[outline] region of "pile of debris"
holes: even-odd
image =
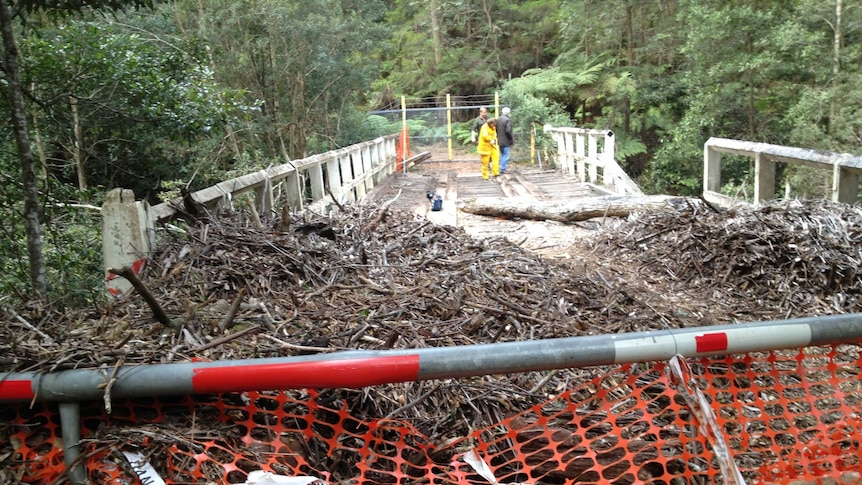
[[[607,226],[577,251],[584,257],[574,263],[551,262],[503,239],[483,240],[468,237],[461,229],[434,225],[410,213],[395,212],[384,205],[350,205],[327,217],[292,216],[291,220],[277,220],[262,228],[248,214],[166,229],[139,280],[140,288],[99,308],[49,315],[32,322],[22,313],[7,316],[0,330],[2,370],[50,372],[65,369],[140,364],[275,357],[356,349],[422,348],[638,331],[861,311],[862,209],[819,201],[795,201],[719,212],[699,203],[679,210],[643,213]],[[380,386],[372,392],[344,389],[332,391],[351,403],[350,414],[359,419],[391,418],[409,420],[417,430],[439,439],[458,438],[497,422],[514,411],[535,405],[593,375],[594,369],[567,369],[469,380],[456,379]]]
[[[504,239],[478,240],[453,227],[437,226],[410,213],[399,213],[380,205],[351,205],[327,217],[274,221],[262,231],[247,214],[166,230],[140,279],[158,308],[153,308],[135,291],[94,310],[49,314],[36,323],[11,314],[2,330],[2,370],[54,372],[61,369],[137,364],[272,357],[356,349],[421,348],[621,332],[774,319],[861,311],[862,208],[823,201],[792,201],[718,212],[703,204],[688,204],[675,211],[647,212],[607,225],[575,253],[583,256],[574,262],[550,261],[530,253]],[[541,375],[501,380],[507,399],[520,395],[534,402],[529,392]]]
[[[607,257],[633,260],[641,273],[660,280],[668,288],[681,291],[709,289],[712,302],[732,302],[748,312],[755,306],[764,307],[766,319],[862,312],[862,208],[823,200],[790,200],[754,206],[742,206],[726,211],[718,211],[706,205],[692,205],[690,210],[641,213],[627,221],[619,223],[592,242],[593,250]],[[727,308],[732,316],[739,310]]]

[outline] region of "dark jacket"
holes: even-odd
[[[482,116],[477,116],[473,121],[472,125],[471,130],[476,136],[478,138],[481,129],[487,120],[487,115],[484,119]]]
[[[512,146],[514,143],[514,139],[512,127],[512,123],[508,115],[503,114],[497,120],[497,127],[498,145],[501,147]]]

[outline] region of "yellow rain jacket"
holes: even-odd
[[[478,154],[483,155],[490,155],[494,156],[495,153],[498,153],[496,128],[486,122],[482,127],[479,134],[477,149]]]

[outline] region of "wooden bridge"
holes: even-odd
[[[614,160],[614,136],[612,131],[545,126],[544,131],[552,136],[557,146],[553,170],[514,163],[509,172],[492,181],[482,180],[478,160],[462,163],[434,160],[423,154],[403,160],[401,135],[392,135],[250,173],[189,194],[182,198],[150,207],[145,201],[138,201],[130,190],[115,189],[108,193],[102,211],[104,263],[108,292],[119,294],[132,288],[129,282],[112,274],[111,268],[140,268],[155,243],[158,222],[166,222],[185,207],[198,207],[215,213],[232,207],[237,197],[252,196],[250,205],[263,218],[300,210],[321,214],[339,203],[368,199],[384,200],[410,210],[433,223],[462,227],[469,234],[483,238],[503,237],[534,250],[544,245],[553,246],[571,237],[570,232],[559,235],[559,222],[473,216],[459,209],[470,201],[486,200],[501,205],[510,200],[529,206],[606,195],[643,197],[642,192]],[[773,196],[776,163],[802,164],[833,171],[832,200],[854,204],[858,199],[862,157],[733,140],[711,139],[704,147],[704,198],[720,205],[736,203],[720,195],[722,152],[755,158],[755,203]],[[442,210],[432,212],[428,194],[442,197]]]
[[[557,222],[479,216],[458,210],[466,203],[477,200],[505,200],[526,204],[539,201],[568,200],[606,195],[610,193],[595,185],[581,181],[577,174],[563,173],[557,169],[526,165],[510,164],[508,172],[490,180],[482,180],[478,159],[472,162],[435,160],[426,153],[415,157],[416,163],[406,172],[395,173],[384,183],[367,195],[369,199],[411,212],[436,224],[458,226],[477,239],[504,238],[538,252],[552,251],[556,256],[565,257],[565,239],[571,238],[572,228]],[[442,197],[442,208],[438,211],[433,210],[429,195]]]

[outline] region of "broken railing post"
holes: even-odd
[[[112,268],[130,267],[136,273],[140,272],[154,242],[154,224],[147,201],[136,201],[133,190],[117,188],[108,192],[102,208],[102,231],[103,259],[107,291],[115,296],[129,291],[132,287],[131,282],[110,272]]]

